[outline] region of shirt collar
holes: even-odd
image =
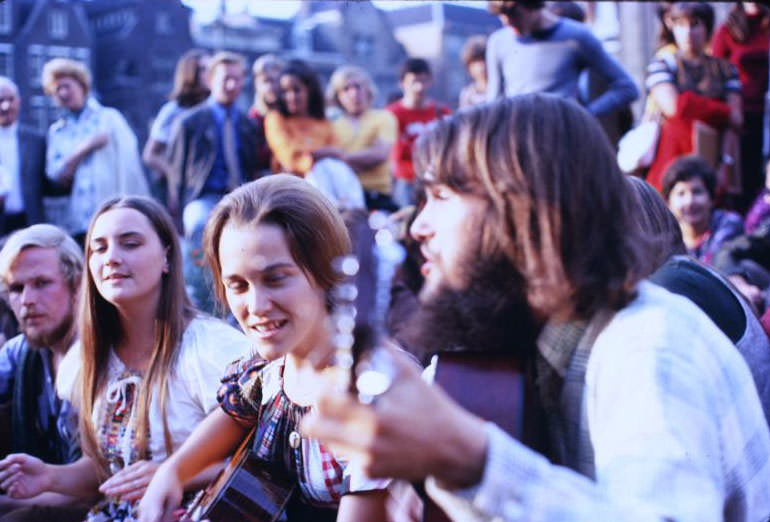
[[[0,127],[0,136],[5,137],[11,137],[16,135],[18,127],[18,122],[15,122],[10,125],[6,127]]]
[[[92,97],[88,97],[85,102],[82,109],[78,113],[68,110],[64,110],[63,113],[64,119],[68,120],[77,121],[81,120],[85,116],[97,111],[102,107],[100,103]]]
[[[585,334],[589,323],[585,321],[577,321],[557,322],[552,320],[547,322],[536,341],[539,352],[558,375],[564,377],[577,347]]]
[[[220,122],[224,121],[227,116],[231,116],[234,112],[234,105],[225,106],[218,102],[211,96],[208,97],[207,102],[212,109],[215,116]]]

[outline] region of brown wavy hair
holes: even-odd
[[[205,100],[209,93],[208,87],[199,81],[202,76],[199,72],[199,68],[201,59],[209,55],[206,51],[198,49],[191,49],[183,54],[178,61],[175,68],[173,90],[169,95],[169,99],[176,100],[181,107],[189,107],[197,104]]]
[[[745,10],[742,2],[738,1],[731,10],[725,22],[725,25],[729,33],[736,42],[744,42],[748,40],[751,35],[751,27],[748,15]],[[760,28],[761,32],[768,32],[770,29],[770,8],[762,3],[757,2],[757,6],[761,17]]]
[[[415,159],[418,184],[446,184],[455,191],[482,196],[488,203],[479,232],[481,236],[480,257],[506,256],[525,278],[528,304],[539,316],[572,319],[588,318],[601,307],[620,309],[635,296],[635,285],[645,274],[644,250],[646,241],[629,210],[636,208],[636,202],[617,165],[612,147],[597,121],[577,104],[553,95],[528,94],[468,109],[442,121],[417,140]]]
[[[85,241],[85,260],[89,259],[92,253],[90,239],[96,220],[107,211],[119,208],[129,208],[138,211],[148,219],[166,250],[169,269],[161,278],[161,295],[156,315],[156,333],[155,344],[148,369],[144,376],[138,402],[136,431],[138,439],[139,459],[148,458],[149,408],[153,389],[158,388],[166,451],[170,454],[172,450],[171,437],[166,421],[167,381],[177,357],[183,332],[196,313],[185,292],[180,248],[175,227],[167,211],[158,203],[150,198],[141,196],[126,196],[112,199],[102,204],[92,217]],[[118,344],[123,336],[123,327],[116,308],[102,297],[97,288],[90,270],[84,270],[83,285],[79,324],[82,349],[82,361],[79,417],[81,438],[84,453],[96,461],[105,477],[109,475],[108,463],[97,441],[92,415],[95,401],[104,389],[110,349]]]
[[[219,256],[220,237],[225,226],[229,224],[256,226],[260,224],[271,224],[279,226],[283,230],[291,256],[308,278],[326,292],[328,309],[333,306],[330,291],[340,280],[340,275],[333,269],[333,262],[336,258],[351,253],[351,244],[346,226],[340,214],[330,201],[307,182],[295,176],[286,174],[276,174],[245,184],[223,197],[211,213],[204,231],[203,246],[207,263],[212,272],[215,294],[222,305],[226,304],[226,291],[221,279],[221,262]]]

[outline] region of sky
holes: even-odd
[[[288,18],[295,14],[302,2],[296,0],[225,0],[227,11],[238,12],[247,8],[250,13],[260,16],[274,18]],[[194,8],[197,16],[204,20],[210,19],[216,14],[221,0],[181,0],[186,4]],[[389,10],[419,3],[419,0],[375,0],[373,4],[382,9]],[[446,2],[481,8],[486,8],[486,2],[479,0],[472,1],[460,1]]]

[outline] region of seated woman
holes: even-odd
[[[12,455],[0,462],[0,481],[10,497],[25,498],[49,491],[87,498],[103,496],[88,514],[87,521],[135,520],[135,506],[162,460],[174,451],[217,404],[218,377],[228,362],[250,353],[246,337],[222,322],[199,314],[190,305],[185,293],[177,233],[169,215],[157,202],[145,197],[125,197],[106,201],[95,213],[88,231],[86,245],[87,270],[84,279],[80,325],[81,347],[71,349],[61,364],[59,375],[79,375],[79,382],[57,382],[60,394],[75,398],[80,409],[80,433],[84,457],[74,463],[56,467],[24,454]],[[188,486],[195,489],[211,480],[217,467],[206,470]]]
[[[265,135],[275,163],[273,171],[292,173],[306,178],[340,207],[351,208],[364,208],[363,190],[355,174],[344,161],[344,153],[339,147],[332,125],[325,117],[325,106],[320,82],[315,72],[302,60],[293,60],[282,70],[279,81],[280,91],[277,110],[269,112],[265,119]]]
[[[203,470],[231,454],[253,426],[257,427],[256,457],[287,475],[300,486],[288,508],[288,521],[321,520],[353,521],[385,519],[383,483],[367,481],[317,440],[299,437],[298,423],[308,413],[328,379],[332,332],[328,324],[334,303],[330,293],[339,279],[331,263],[351,250],[348,235],[340,215],[317,190],[296,177],[276,174],[245,185],[225,196],[212,213],[203,239],[207,260],[214,274],[216,295],[226,303],[262,359],[244,360],[226,378],[220,393],[221,408],[212,412],[178,451],[160,467],[140,504],[141,521],[161,521],[181,503],[183,485]]]
[[[695,157],[679,158],[668,168],[663,178],[662,194],[680,226],[687,253],[707,264],[711,264],[715,255],[725,243],[743,233],[743,220],[737,213],[713,208],[716,183],[716,175],[711,167],[702,159]]]
[[[721,149],[721,161],[717,175],[719,189],[726,189],[732,175],[731,171],[738,149],[738,136],[742,125],[741,86],[737,71],[730,63],[706,54],[707,47],[714,23],[713,9],[704,2],[676,2],[670,8],[666,20],[672,31],[677,47],[677,53],[664,55],[654,60],[647,68],[646,87],[664,119],[655,159],[648,172],[647,181],[657,189],[661,188],[663,174],[671,161],[679,157],[689,155],[695,150],[693,136],[696,122],[701,122],[723,133]]]
[[[356,66],[343,66],[336,69],[330,78],[327,96],[329,103],[340,109],[341,115],[332,121],[333,129],[338,143],[343,152],[342,158],[356,173],[365,191],[367,208],[371,210],[378,209],[394,212],[399,207],[391,200],[391,176],[388,159],[398,134],[398,122],[390,111],[371,108],[376,96],[376,89],[368,73]]]

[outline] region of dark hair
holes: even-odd
[[[673,2],[668,1],[658,2],[656,9],[656,13],[660,25],[660,29],[658,35],[658,44],[660,48],[675,43],[674,35],[668,25],[667,17]]]
[[[651,185],[642,179],[634,176],[627,176],[627,182],[635,194],[638,204],[638,224],[650,240],[651,250],[647,252],[650,264],[647,272],[651,273],[657,270],[670,256],[678,254],[687,254],[679,224],[661,196]]]
[[[418,74],[425,74],[432,75],[429,63],[425,59],[419,58],[408,58],[402,66],[400,73],[399,79],[403,80],[407,73]]]
[[[325,119],[325,109],[324,96],[319,78],[315,71],[305,62],[301,60],[295,59],[289,61],[285,67],[281,70],[280,77],[289,76],[293,76],[299,80],[308,90],[308,113],[313,118],[322,120]],[[278,98],[277,106],[280,113],[286,117],[291,117],[287,109],[282,92]]]
[[[617,165],[613,149],[597,120],[574,102],[550,94],[527,94],[467,109],[436,123],[435,127],[418,138],[414,155],[419,184],[443,183],[460,193],[475,194],[488,202],[480,229],[480,257],[506,256],[526,280],[526,294],[530,307],[543,317],[588,318],[601,307],[620,309],[635,296],[635,285],[644,275],[646,239],[627,210],[635,205],[634,197]]]
[[[701,158],[696,156],[687,156],[675,160],[666,170],[663,176],[662,185],[662,193],[665,200],[668,201],[670,193],[678,182],[685,182],[697,178],[701,180],[711,199],[715,198],[716,174],[713,168],[705,161]]]
[[[586,16],[585,10],[577,2],[571,1],[557,1],[553,2],[550,2],[548,6],[551,11],[559,17],[567,18],[581,23],[585,22]]]
[[[467,39],[461,51],[461,59],[464,65],[467,69],[470,64],[476,61],[484,61],[486,58],[486,52],[487,38],[483,35],[476,35]]]
[[[517,5],[532,10],[540,9],[545,6],[545,2],[537,0],[525,0],[521,1],[507,0],[490,0],[488,3],[488,9],[491,14],[498,15],[513,16],[514,11],[517,7]]]
[[[711,36],[714,26],[715,16],[713,8],[707,2],[676,2],[671,5],[667,16],[672,20],[682,17],[699,19],[704,24],[707,33],[707,37]]]
[[[752,28],[749,22],[749,18],[744,8],[743,3],[739,1],[734,6],[728,15],[725,25],[732,38],[737,42],[746,42],[752,34]],[[761,31],[767,32],[770,25],[770,8],[758,2],[756,4],[761,17],[760,25],[759,27]]]
[[[169,95],[169,99],[174,100],[182,107],[189,107],[197,104],[204,100],[209,94],[209,89],[205,84],[198,82],[203,75],[199,74],[199,66],[202,58],[208,56],[208,52],[198,49],[191,49],[182,55],[176,65],[174,76],[174,84],[172,92]]]

